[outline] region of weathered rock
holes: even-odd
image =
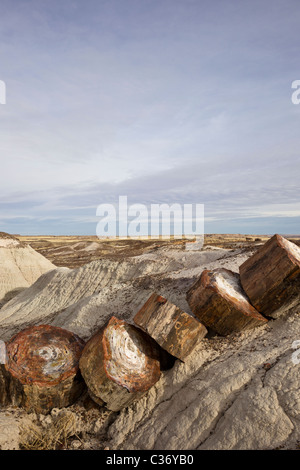
[[[268,321],[250,304],[248,299],[241,287],[239,278],[239,274],[223,268],[219,268],[212,270],[204,270],[199,279],[191,288],[187,294],[187,299],[191,309],[204,325],[221,335],[225,335],[265,324]]]
[[[7,344],[7,363],[1,366],[0,377],[2,384],[0,390],[5,391],[2,395],[2,402],[24,407],[28,411],[40,413],[47,413],[53,408],[65,407],[73,403],[80,395],[84,387],[84,383],[79,372],[79,359],[85,343],[76,335],[66,330],[48,325],[38,325],[24,330],[12,338]]]
[[[191,352],[199,341],[207,334],[207,330],[200,322],[160,295],[153,293],[134,318],[134,322],[144,331],[150,335],[159,345],[169,353],[183,361]]]
[[[160,376],[159,350],[154,341],[141,330],[113,316],[105,326],[89,340],[84,349],[80,361],[80,369],[88,388],[91,398],[101,405],[105,403],[109,410],[118,411],[143,395],[157,382]]]
[[[29,245],[25,245],[16,238],[0,231],[0,264],[1,268],[0,273],[0,307],[6,303],[23,290],[35,282],[42,274],[56,268],[50,261],[30,247]]]
[[[265,315],[277,318],[288,306],[293,307],[300,303],[300,247],[281,236],[276,234],[261,247],[259,248],[257,252],[242,264],[239,268],[242,286],[254,307]]]

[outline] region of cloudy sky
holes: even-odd
[[[292,103],[292,82],[300,78],[299,55],[300,0],[68,0],[0,0],[0,79],[6,83],[6,104],[0,104],[0,231],[24,234],[95,234],[97,222],[96,209],[100,203],[117,203],[120,195],[126,195],[129,203],[205,204],[205,232],[210,233],[267,233],[300,234],[299,162],[300,142],[300,106]]]

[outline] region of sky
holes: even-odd
[[[299,52],[300,0],[63,0],[0,0],[0,80],[6,84],[6,104],[0,104],[0,231],[19,234],[96,235],[97,207],[101,204],[118,204],[119,196],[127,196],[128,204],[204,204],[206,233],[300,234],[299,174],[300,170],[300,106],[292,102],[292,82],[300,79]]]

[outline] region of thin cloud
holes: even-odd
[[[54,230],[89,232],[94,229],[91,224],[97,205],[103,202],[117,203],[119,195],[127,195],[131,203],[174,202],[205,203],[207,222],[216,231],[223,231],[227,221],[242,220],[249,231],[258,232],[264,219],[271,219],[269,226],[281,228],[285,215],[294,221],[298,217],[299,187],[299,133],[300,107],[291,104],[290,82],[299,78],[297,42],[300,7],[296,0],[271,2],[255,0],[251,3],[179,1],[175,0],[144,2],[135,0],[107,2],[92,0],[83,3],[76,0],[40,2],[36,0],[11,2],[4,0],[1,7],[2,27],[0,35],[1,77],[7,84],[7,104],[0,107],[0,220],[5,220],[6,231],[15,231],[14,216],[21,232],[30,232],[30,225],[21,225],[21,216],[35,221],[32,230],[50,233]]]

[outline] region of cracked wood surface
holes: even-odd
[[[213,270],[204,270],[199,279],[187,292],[187,300],[191,309],[203,324],[219,334],[224,335],[264,325],[267,321],[250,303],[246,296],[243,292],[240,283],[239,274],[223,268],[218,268]]]
[[[84,385],[79,375],[79,359],[85,343],[76,335],[61,328],[45,325],[40,325],[23,330],[6,343],[7,362],[1,366],[0,386],[3,404],[21,405],[28,411],[40,413],[46,413],[53,408],[60,408],[72,404],[80,395],[83,390]]]
[[[190,354],[199,341],[203,339],[207,333],[206,328],[200,322],[160,295],[153,293],[147,301],[134,317],[134,322],[147,333],[164,349],[173,356],[183,360]]]
[[[293,306],[300,305],[300,248],[295,244],[276,234],[267,242],[252,256],[243,263],[239,268],[242,285],[251,302],[257,310],[268,316],[276,318],[285,310],[288,305]]]
[[[111,411],[118,411],[142,396],[152,386],[156,383],[160,376],[160,352],[154,341],[142,331],[122,320],[112,317],[106,325],[88,341],[80,359],[80,369],[93,400],[100,404],[104,403]]]

